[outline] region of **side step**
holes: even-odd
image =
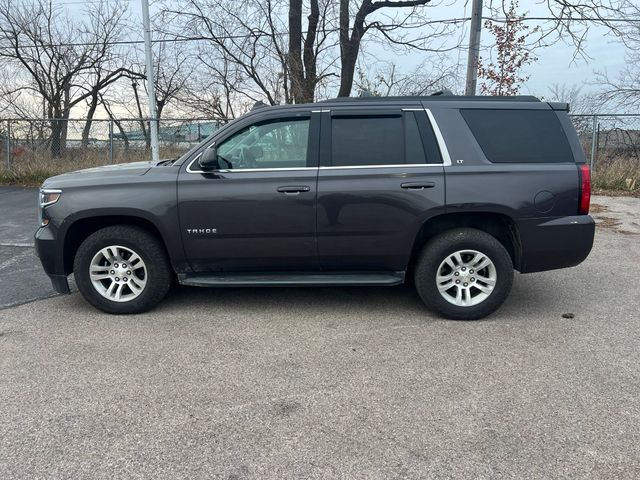
[[[311,272],[307,273],[295,272],[283,272],[281,273],[226,273],[204,274],[187,274],[179,275],[179,281],[182,285],[208,287],[279,286],[336,286],[340,285],[357,286],[389,286],[398,285],[404,282],[404,272]]]

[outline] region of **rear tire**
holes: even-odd
[[[513,280],[513,264],[509,254],[501,243],[492,236],[480,230],[469,228],[462,228],[447,231],[430,240],[423,248],[419,256],[414,273],[416,290],[426,305],[445,318],[461,320],[473,320],[483,318],[497,310],[505,301],[511,289]]]
[[[113,314],[133,314],[147,311],[156,306],[166,295],[171,285],[172,279],[171,268],[162,244],[155,236],[141,228],[127,225],[117,225],[104,228],[93,233],[80,245],[74,260],[74,274],[76,283],[84,298],[93,306],[105,312]]]

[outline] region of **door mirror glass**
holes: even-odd
[[[199,167],[203,170],[214,170],[219,168],[217,149],[214,147],[205,149],[200,158],[198,162]]]

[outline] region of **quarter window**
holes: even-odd
[[[461,113],[488,160],[494,163],[542,163],[573,162],[574,158],[564,130],[555,112],[547,110],[462,109]]]
[[[218,145],[217,150],[221,168],[234,169],[279,168],[301,168],[307,166],[307,158],[309,131],[309,118],[271,121],[252,125],[231,136]]]

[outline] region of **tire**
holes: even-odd
[[[133,314],[145,312],[156,306],[166,295],[171,285],[173,275],[165,250],[159,239],[142,228],[126,225],[117,225],[104,228],[95,232],[85,239],[79,248],[74,259],[74,275],[77,286],[84,298],[93,306],[105,312],[113,314]]]
[[[509,254],[501,243],[494,237],[480,230],[469,228],[462,228],[447,231],[430,240],[423,248],[417,261],[414,276],[416,290],[426,306],[445,318],[460,320],[474,320],[483,318],[494,312],[503,304],[510,292],[513,280],[513,264]]]

